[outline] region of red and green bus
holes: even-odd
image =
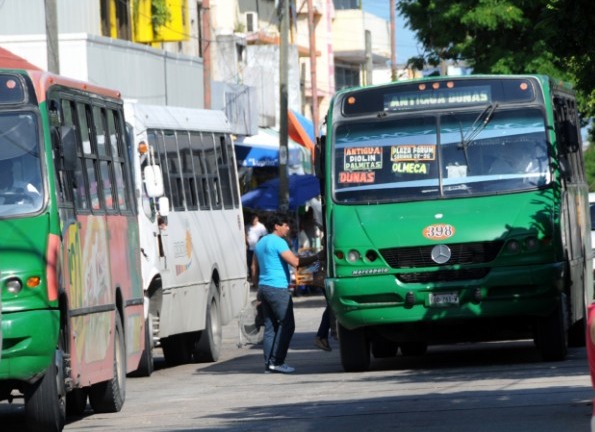
[[[2,291],[2,360],[0,364],[0,399],[24,398],[24,411],[31,430],[58,431],[63,429],[66,413],[79,414],[85,410],[88,400],[95,413],[120,411],[125,399],[126,374],[137,370],[144,346],[143,294],[140,273],[140,255],[135,200],[128,154],[122,101],[118,92],[43,72],[0,69],[0,225],[0,284]]]
[[[562,360],[570,344],[584,344],[585,310],[593,298],[589,210],[576,101],[571,87],[544,76],[480,76],[436,77],[340,91],[333,99],[327,117],[327,133],[321,141],[319,164],[323,183],[328,262],[326,292],[338,322],[342,366],[347,371],[362,371],[370,367],[370,352],[375,357],[424,354],[429,345],[440,343],[533,338],[543,360]]]

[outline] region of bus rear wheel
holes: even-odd
[[[125,400],[126,378],[126,349],[121,319],[119,314],[116,310],[114,340],[113,376],[112,379],[92,385],[89,392],[89,401],[95,413],[101,413],[120,412]]]
[[[340,324],[338,324],[338,332],[339,336],[341,361],[344,371],[349,372],[360,372],[368,370],[370,365],[370,347],[364,328],[360,328],[352,330],[348,330]]]
[[[63,369],[63,352],[60,345],[56,352],[54,361],[50,364],[42,377],[33,384],[27,386],[25,393],[25,412],[28,426],[28,430],[44,432],[62,431],[65,424],[66,412],[66,394]]]
[[[195,356],[197,361],[202,362],[215,362],[219,359],[222,340],[222,331],[221,316],[218,292],[215,283],[211,282],[209,293],[209,302],[207,306],[206,317],[206,324],[205,328],[202,332],[196,348]]]
[[[153,345],[153,329],[151,315],[145,322],[145,347],[141,355],[139,364],[138,369],[130,374],[131,376],[136,377],[150,377],[154,370],[154,361],[152,353]]]

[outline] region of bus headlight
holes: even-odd
[[[539,245],[539,242],[537,238],[535,237],[528,237],[525,241],[525,245],[527,249],[529,251],[537,249]]]
[[[13,278],[6,281],[6,290],[12,294],[17,294],[22,290],[23,286],[20,280],[16,278]]]
[[[347,261],[353,263],[359,260],[360,259],[360,255],[358,251],[354,250],[350,250],[347,255]]]

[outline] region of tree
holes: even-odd
[[[549,0],[401,0],[397,7],[408,19],[408,25],[417,35],[425,50],[421,56],[412,58],[409,62],[414,65],[426,62],[435,66],[445,60],[464,61],[478,73],[555,73],[557,77],[566,74],[556,66],[557,61],[551,49],[547,49],[546,42],[553,30],[546,23],[547,13],[545,7]]]
[[[546,74],[570,82],[576,90],[579,108],[584,125],[587,119],[595,117],[595,44],[590,43],[595,22],[595,16],[592,12],[592,0],[400,0],[396,8],[408,19],[408,27],[415,32],[424,49],[422,55],[408,59],[408,64],[420,69],[426,64],[437,65],[448,60],[457,62],[464,61],[477,73],[533,73]],[[589,142],[595,142],[595,130],[591,128]],[[595,189],[595,168],[592,182]]]

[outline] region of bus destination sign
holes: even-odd
[[[436,90],[432,89],[385,94],[384,107],[385,111],[392,111],[407,110],[425,108],[434,108],[450,106],[458,106],[479,104],[481,105],[490,103],[492,99],[490,86],[476,86],[472,87],[449,88],[445,87]]]

